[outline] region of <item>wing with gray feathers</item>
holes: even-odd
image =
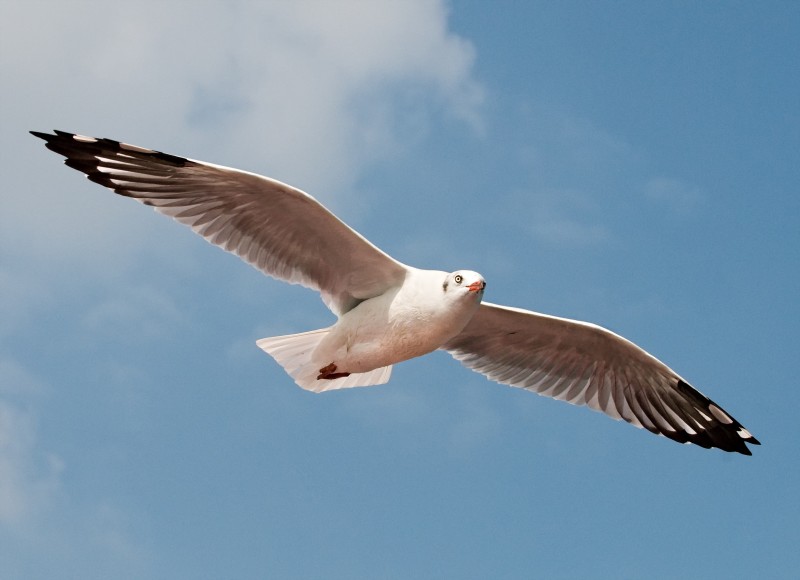
[[[325,304],[338,315],[347,312],[360,302],[401,283],[408,271],[405,266],[387,255],[341,221],[308,194],[278,181],[243,171],[175,156],[107,139],[98,139],[57,131],[53,135],[37,132],[31,134],[45,140],[48,148],[66,158],[65,164],[86,174],[89,179],[109,188],[121,195],[131,197],[187,225],[210,242],[231,252],[270,276],[320,291]]]
[[[752,454],[745,443],[760,444],[744,427],[712,401],[692,387],[667,366],[634,344],[604,328],[591,324],[539,314],[529,311],[483,303],[471,321],[462,332],[442,347],[466,366],[498,382],[521,388],[577,405],[583,405],[682,443],[693,443],[706,448],[714,447],[748,455]]]

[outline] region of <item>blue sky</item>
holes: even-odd
[[[0,218],[0,565],[4,577],[159,578],[551,578],[798,577],[800,530],[796,365],[800,319],[800,77],[800,10],[795,3],[697,2],[426,2],[126,3],[112,9],[100,2],[0,2],[0,158],[4,180]],[[89,182],[26,133],[53,128],[106,137],[270,175],[307,190],[389,254],[417,267],[478,269],[488,280],[486,300],[604,324],[655,354],[740,420],[764,444],[746,457],[677,444],[588,411],[489,382],[440,353],[398,365],[388,386],[315,395],[302,391],[254,343],[261,337],[322,327],[334,320],[313,292],[269,279],[173,222]]]

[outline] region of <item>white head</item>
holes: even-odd
[[[471,297],[475,299],[479,302],[482,298],[486,284],[484,278],[476,272],[467,270],[459,270],[446,275],[441,287],[446,294],[451,294],[455,296]]]

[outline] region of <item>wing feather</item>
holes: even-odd
[[[408,270],[406,266],[387,255],[341,221],[311,196],[286,184],[256,174],[193,160],[106,139],[98,139],[57,131],[53,134],[31,132],[45,141],[48,148],[66,158],[65,164],[86,174],[89,179],[111,189],[121,195],[133,198],[190,227],[210,242],[238,256],[266,274],[291,283],[298,283],[319,291],[324,302],[337,314],[347,312],[360,302],[401,284]]]
[[[707,448],[715,447],[728,451],[751,454],[746,444],[760,443],[732,417],[661,362],[631,342],[599,326],[518,309],[483,303],[466,328],[442,347],[466,366],[485,375],[492,380],[593,409],[682,443],[693,443]]]

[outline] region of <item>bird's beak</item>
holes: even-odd
[[[471,292],[480,292],[480,291],[484,290],[485,286],[486,285],[484,281],[477,281],[475,282],[474,282],[468,286],[468,290]]]

